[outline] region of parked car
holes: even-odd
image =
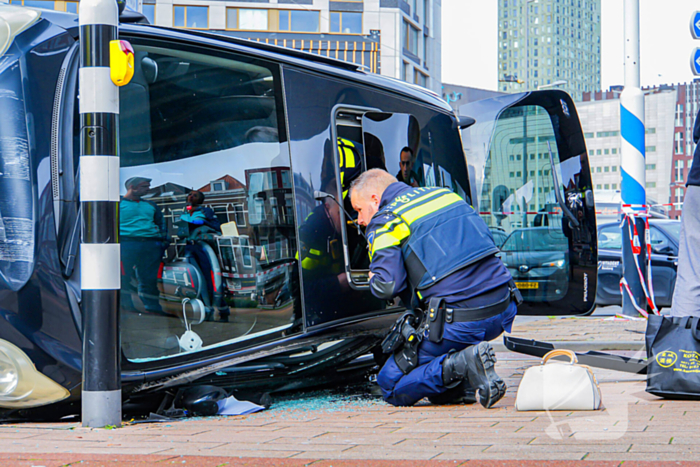
[[[568,241],[560,229],[554,229],[546,227],[535,227],[515,230],[510,234],[501,247],[500,257],[513,277],[524,298],[531,301],[544,301],[548,302],[558,300],[567,293],[569,278]]]
[[[657,308],[671,307],[676,278],[680,230],[680,220],[650,219],[650,236],[652,251],[652,282]],[[620,280],[622,276],[622,234],[619,223],[615,222],[598,225],[598,285],[596,299],[596,305],[621,305],[622,299],[620,288]]]

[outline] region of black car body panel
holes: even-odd
[[[437,95],[419,87],[362,72],[353,65],[277,47],[212,34],[123,23],[119,34],[134,45],[136,61],[134,80],[120,89],[121,182],[136,176],[150,180],[150,188],[136,206],[122,203],[121,220],[152,208],[163,213],[162,239],[128,242],[150,227],[143,222],[122,225],[122,289],[121,294],[122,380],[126,399],[201,380],[236,387],[291,389],[349,377],[371,364],[360,356],[374,349],[404,307],[375,300],[366,286],[368,260],[363,240],[342,212],[334,213],[314,198],[314,190],[343,193],[343,173],[337,139],[354,141],[359,171],[379,166],[396,175],[400,170],[398,147],[411,146],[416,153],[415,169],[424,185],[447,187],[470,201],[474,198],[454,113]],[[11,402],[0,400],[5,416],[40,418],[73,413],[80,397],[82,354],[81,332],[78,77],[77,16],[42,10],[41,19],[16,36],[0,62],[0,112],[0,135],[18,143],[9,151],[1,145],[0,209],[6,234],[0,241],[0,342],[15,345],[41,373],[70,393],[62,401],[16,413]],[[221,225],[221,231],[200,233],[181,228],[188,191],[200,189]],[[585,259],[595,254],[594,235],[585,238],[560,226],[569,241],[569,261],[583,267],[569,270],[569,288],[581,288]],[[576,126],[561,129],[557,143],[578,154],[581,147]],[[516,102],[570,101],[568,96],[532,93],[513,97]],[[156,277],[147,274],[144,257],[158,247],[161,265]],[[200,347],[186,348],[179,338],[189,329],[201,336]],[[570,209],[580,209],[578,184],[567,188]],[[362,126],[370,112],[378,125],[370,131]],[[582,159],[577,181],[588,174],[587,160]],[[578,312],[587,305],[580,299],[568,312]],[[551,304],[540,301],[530,305],[541,312]],[[476,110],[471,116],[482,120],[494,117]],[[588,217],[575,211],[584,226]]]

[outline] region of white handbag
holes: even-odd
[[[558,349],[549,352],[544,356],[540,365],[528,368],[525,372],[518,388],[515,406],[517,411],[570,410],[599,410],[601,403],[601,394],[594,375],[588,366],[577,364],[577,358],[574,352],[563,349]],[[562,355],[570,357],[570,362],[550,361],[551,358]]]

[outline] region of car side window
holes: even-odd
[[[242,55],[156,41],[131,39],[135,52],[135,73],[131,82],[120,89],[120,166],[121,322],[123,355],[132,362],[144,362],[231,345],[245,346],[252,339],[273,340],[301,329],[292,175],[283,108],[279,65]]]
[[[667,237],[658,229],[654,227],[650,227],[650,240],[652,251],[653,253],[662,254],[669,254],[673,249]]]
[[[622,234],[619,226],[615,225],[605,227],[601,228],[599,232],[598,243],[599,248],[606,249],[621,250],[622,246]]]

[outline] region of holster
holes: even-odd
[[[444,331],[446,306],[444,298],[434,297],[429,300],[427,315],[427,324],[426,328],[428,331],[428,338],[430,342],[439,343],[442,341]]]
[[[404,327],[407,326],[415,330],[414,325],[416,325],[419,318],[417,314],[412,311],[408,311],[401,316],[394,324],[387,335],[383,340],[381,344],[382,352],[386,354],[389,354],[393,353],[400,348],[406,340],[406,336],[404,331]]]
[[[423,337],[410,325],[406,324],[403,328],[404,342],[402,346],[394,353],[394,358],[396,363],[399,368],[405,375],[409,373],[418,366],[418,347]]]
[[[421,332],[416,329],[419,319],[418,315],[414,312],[407,312],[397,320],[381,344],[383,353],[393,353],[395,361],[400,370],[405,374],[410,373],[418,364],[418,346],[422,340]]]

